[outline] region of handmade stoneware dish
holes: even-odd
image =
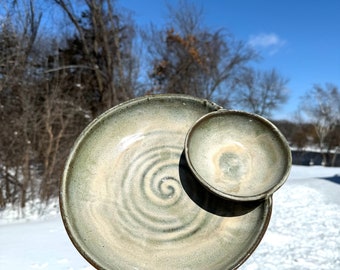
[[[203,115],[221,109],[217,105],[206,100],[180,95],[158,95],[134,99],[110,109],[91,123],[79,137],[70,153],[61,182],[60,197],[61,213],[66,230],[78,251],[97,269],[234,269],[240,266],[256,248],[266,231],[270,218],[272,206],[272,198],[258,202],[242,203],[224,200],[208,191],[195,179],[187,165],[184,153],[184,143],[186,135],[191,126]]]
[[[209,113],[198,120],[188,132],[185,143],[185,155],[190,168],[198,180],[207,188],[211,191],[222,197],[234,200],[243,201],[250,201],[262,199],[272,195],[278,188],[282,186],[288,177],[291,165],[291,152],[286,140],[279,130],[272,123],[261,116],[240,111],[219,110],[219,111]]]

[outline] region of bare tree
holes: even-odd
[[[7,0],[1,3],[2,10],[0,28],[0,197],[0,208],[5,207],[8,202],[24,208],[28,200],[39,198],[45,201],[58,194],[58,184],[64,164],[72,144],[86,124],[102,111],[133,96],[138,76],[137,58],[133,54],[134,27],[129,17],[121,17],[111,1],[98,0],[66,1],[53,0],[69,18],[74,30],[72,35],[54,37],[47,33],[39,32],[44,10],[38,9],[35,0],[19,1]],[[82,2],[82,12],[74,12],[74,4]],[[62,46],[58,40],[65,41]]]
[[[76,2],[67,0],[53,0],[60,7],[70,20],[75,30],[75,37],[69,40],[78,49],[77,56],[72,52],[73,56],[70,62],[65,62],[64,66],[57,68],[62,68],[77,69],[81,72],[88,74],[88,79],[92,79],[92,82],[83,82],[82,87],[92,87],[92,95],[97,96],[98,102],[97,106],[102,105],[101,111],[128,99],[134,97],[134,90],[138,74],[138,67],[137,58],[133,54],[133,40],[135,35],[134,28],[131,18],[118,13],[112,0],[85,0]],[[82,8],[82,12],[76,12],[76,5]]]
[[[228,105],[228,91],[229,87],[226,86],[240,69],[249,61],[255,58],[255,53],[243,43],[234,39],[232,35],[221,30],[211,31],[202,26],[202,10],[195,7],[195,5],[182,1],[176,9],[169,5],[169,21],[167,28],[158,30],[154,25],[148,31],[144,31],[143,36],[149,48],[149,58],[152,68],[149,74],[154,86],[149,91],[157,93],[183,93],[211,99],[217,100],[224,105]]]
[[[249,110],[254,113],[265,116],[270,116],[273,110],[277,109],[288,100],[288,92],[287,87],[288,79],[283,77],[274,69],[267,71],[256,71],[253,69],[249,68],[246,69],[235,79],[233,88],[234,90],[233,95],[235,104],[243,109]]]
[[[39,120],[37,123],[39,131],[37,144],[35,149],[39,158],[38,161],[42,166],[43,169],[39,186],[39,193],[40,197],[43,201],[47,201],[52,197],[57,195],[59,189],[58,185],[69,150],[77,137],[81,131],[91,119],[91,112],[84,110],[81,98],[65,93],[65,89],[70,86],[69,82],[63,80],[63,73],[53,73],[53,77],[46,81],[41,86],[41,98],[42,102],[39,107]]]
[[[307,119],[305,120],[312,123],[315,129],[316,134],[317,134],[320,151],[323,153],[323,163],[326,164],[327,163],[326,156],[326,152],[330,151],[332,147],[336,148],[340,145],[327,144],[326,138],[340,123],[340,93],[338,87],[332,84],[326,84],[325,87],[315,84],[311,90],[303,98],[301,102],[301,111]],[[339,139],[336,139],[337,143],[339,143]]]
[[[33,186],[30,162],[34,157],[32,149],[32,143],[34,139],[36,114],[34,108],[35,99],[34,92],[34,82],[35,78],[33,74],[32,69],[34,62],[31,58],[42,16],[42,12],[36,12],[34,0],[28,1],[12,1],[1,27],[0,69],[1,79],[0,83],[1,105],[3,117],[1,118],[2,130],[1,138],[4,139],[2,152],[4,165],[1,169],[7,194],[20,187],[20,199],[21,207],[24,207],[27,199],[27,192]],[[17,178],[10,174],[8,168],[13,169],[14,165],[18,168],[13,171],[19,172],[23,179]]]

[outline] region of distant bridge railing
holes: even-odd
[[[309,166],[316,165],[329,166],[340,167],[340,153],[337,153],[337,151],[334,151],[330,153],[329,152],[325,153],[315,151],[301,150],[292,150],[292,163],[295,165],[302,165]]]

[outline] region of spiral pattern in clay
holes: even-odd
[[[205,218],[204,212],[196,210],[197,208],[188,209],[188,204],[183,200],[184,192],[180,181],[178,169],[181,155],[183,148],[171,144],[171,141],[177,136],[182,136],[181,134],[171,133],[154,132],[147,135],[143,144],[151,145],[148,147],[138,148],[138,144],[131,146],[125,151],[123,159],[130,160],[130,166],[126,166],[121,182],[121,188],[117,193],[117,212],[116,218],[121,226],[120,227],[135,238],[147,239],[152,242],[164,242],[180,240],[190,236],[201,228]],[[159,138],[164,138],[165,145],[159,144]]]

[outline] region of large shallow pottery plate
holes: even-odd
[[[190,172],[183,151],[186,134],[195,121],[205,114],[219,109],[219,106],[205,100],[179,95],[160,95],[135,99],[112,108],[91,123],[79,137],[69,156],[61,183],[60,200],[62,217],[67,231],[73,243],[81,254],[94,266],[99,269],[234,269],[246,260],[259,243],[269,223],[272,205],[271,197],[266,200],[243,203],[221,199],[204,189]]]

